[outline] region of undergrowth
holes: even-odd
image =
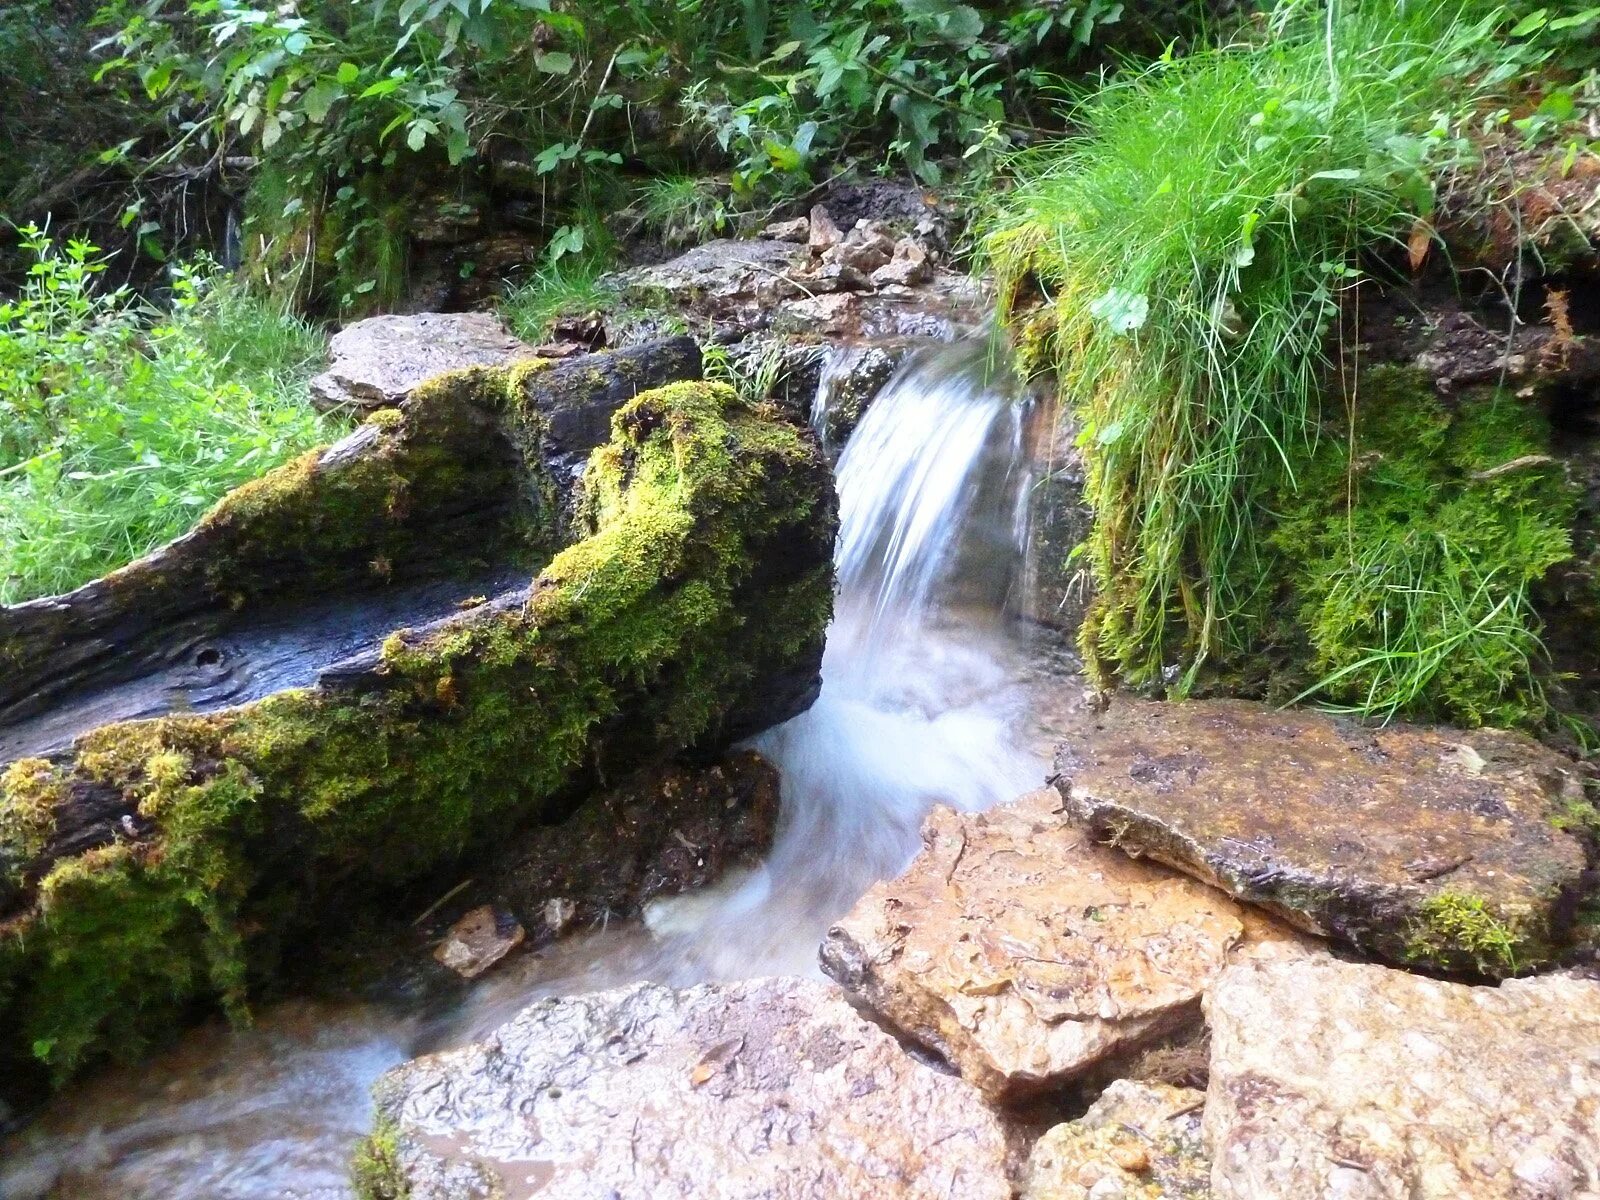
[[[125,563],[184,531],[223,493],[335,435],[335,426],[308,406],[303,385],[324,350],[322,334],[203,269],[176,271],[174,305],[159,313],[122,291],[96,291],[94,281],[106,266],[94,247],[78,240],[61,245],[31,225],[20,230],[34,263],[22,294],[0,305],[0,604],[65,591]]]
[[[1459,107],[1472,101],[1475,58],[1499,16],[1469,21],[1457,4],[1382,0],[1359,4],[1290,2],[1277,7],[1249,39],[1156,65],[1113,81],[1075,109],[1077,136],[1021,162],[1022,181],[989,218],[983,247],[1001,282],[1002,312],[1030,370],[1053,370],[1081,420],[1088,495],[1097,519],[1086,548],[1098,593],[1079,638],[1094,674],[1187,693],[1206,665],[1231,665],[1261,650],[1280,563],[1265,538],[1273,492],[1298,487],[1320,437],[1320,396],[1339,353],[1334,337],[1343,293],[1358,280],[1363,254],[1427,230],[1435,178],[1467,154],[1440,97]],[[1420,532],[1406,553],[1389,555],[1379,542],[1347,547],[1331,574],[1363,593],[1323,597],[1330,605],[1379,605],[1372,643],[1395,670],[1390,680],[1354,695],[1355,671],[1329,681],[1358,708],[1394,712],[1434,689],[1438,670],[1400,661],[1411,643],[1432,637],[1419,611],[1453,603],[1489,637],[1510,637],[1514,662],[1529,652],[1523,564],[1501,571],[1493,553],[1467,555]],[[1420,599],[1391,621],[1384,603],[1402,592]],[[1351,664],[1329,659],[1322,665],[1335,674]],[[1443,647],[1435,669],[1460,647]]]

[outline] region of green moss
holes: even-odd
[[[409,1200],[410,1189],[399,1164],[397,1132],[392,1124],[380,1116],[373,1131],[358,1147],[351,1162],[351,1182],[358,1200]]]
[[[1513,923],[1503,919],[1480,897],[1446,891],[1432,896],[1423,906],[1407,947],[1407,957],[1415,961],[1452,969],[1470,969],[1491,977],[1501,977],[1515,972],[1523,939]]]
[[[286,940],[453,859],[514,821],[533,818],[589,764],[637,768],[646,758],[707,738],[752,700],[750,684],[793,663],[799,649],[817,643],[830,615],[832,517],[826,468],[797,432],[744,405],[725,387],[694,382],[646,392],[614,416],[614,439],[591,459],[579,520],[587,537],[557,554],[534,581],[525,606],[477,605],[426,633],[397,632],[382,645],[385,687],[361,695],[291,690],[238,709],[102,727],[80,741],[67,777],[122,791],[153,831],[137,841],[57,864],[43,882],[14,996],[0,1021],[62,1076],[101,1050],[131,1051],[195,1001],[241,1010],[251,982],[271,974]],[[233,498],[226,520],[284,520],[259,494]]]
[[[1270,541],[1289,580],[1295,629],[1277,631],[1280,644],[1303,644],[1313,695],[1371,713],[1436,717],[1472,724],[1537,725],[1547,714],[1536,668],[1542,649],[1530,591],[1552,566],[1569,558],[1576,494],[1547,454],[1548,434],[1539,411],[1497,391],[1469,394],[1447,408],[1435,395],[1425,374],[1400,367],[1375,367],[1362,376],[1353,426],[1329,431],[1278,498],[1280,517]]]
[[[23,862],[42,854],[55,827],[54,810],[62,797],[62,785],[59,773],[49,762],[34,757],[13,762],[0,777],[0,864],[8,858]]]

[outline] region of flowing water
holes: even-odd
[[[1041,782],[1045,771],[1025,732],[1029,660],[1006,616],[1022,570],[1028,469],[1025,452],[1026,400],[1005,375],[991,373],[983,344],[930,347],[912,358],[873,402],[837,463],[842,525],[836,554],[840,589],[823,666],[823,690],[812,708],[752,743],[781,770],[783,809],[774,847],[764,866],[703,893],[654,902],[642,924],[571,940],[490,976],[450,1018],[426,1020],[373,1006],[290,1003],[263,1014],[254,1029],[237,1033],[209,1026],[139,1069],[113,1071],[66,1092],[34,1127],[2,1150],[0,1200],[55,1196],[99,1200],[320,1200],[346,1196],[342,1165],[369,1118],[366,1090],[379,1073],[406,1057],[478,1037],[538,995],[568,994],[645,978],[679,985],[773,973],[813,974],[821,934],[876,880],[899,872],[916,852],[921,818],[935,802],[973,810],[1014,796]]]

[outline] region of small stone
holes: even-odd
[[[569,898],[557,897],[546,901],[542,909],[542,914],[545,925],[552,935],[559,936],[565,932],[571,924],[577,914],[577,904]]]
[[[1150,1170],[1151,1164],[1148,1152],[1141,1146],[1136,1145],[1128,1146],[1115,1146],[1110,1153],[1110,1159],[1120,1169],[1136,1174],[1144,1174]]]
[[[870,276],[870,282],[877,287],[894,285],[911,286],[923,281],[931,271],[926,250],[921,244],[910,238],[901,238],[895,245],[891,261],[873,271]]]
[[[844,236],[825,207],[818,205],[811,209],[808,225],[808,246],[813,256],[820,256],[842,242]]]
[[[808,217],[802,216],[789,221],[775,222],[765,227],[760,236],[771,240],[796,243],[809,243],[811,224]]]
[[[864,221],[858,223],[838,246],[829,253],[828,257],[851,267],[866,276],[889,263],[895,252],[895,241],[869,223]]]
[[[434,951],[434,959],[467,979],[476,978],[523,942],[525,930],[514,918],[490,905],[484,905],[470,911],[451,927],[444,940]]]
[[[1125,1200],[1127,1193],[1124,1184],[1117,1178],[1113,1176],[1104,1177],[1090,1189],[1088,1195],[1088,1200]]]

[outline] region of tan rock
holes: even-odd
[[[1073,818],[1101,839],[1181,868],[1253,904],[1265,905],[1307,932],[1337,937],[1390,961],[1499,976],[1551,959],[1567,936],[1571,897],[1580,889],[1585,863],[1584,847],[1560,824],[1584,805],[1581,783],[1572,762],[1518,734],[1394,725],[1380,730],[1310,710],[1280,710],[1243,701],[1150,702],[1120,698],[1102,718],[1073,731],[1057,750],[1055,782]]]
[[[926,250],[921,244],[910,238],[901,238],[895,243],[891,260],[870,273],[870,283],[879,287],[891,285],[908,286],[915,285],[927,277],[931,270]]]
[[[776,241],[800,243],[808,243],[810,235],[810,222],[808,217],[803,216],[790,220],[771,223],[761,231],[761,237]]]
[[[1053,1086],[1199,1020],[1199,996],[1222,969],[1243,928],[1237,905],[1218,892],[1172,872],[1098,846],[1064,819],[1057,796],[1047,788],[984,814],[961,814],[940,807],[924,823],[922,852],[902,877],[877,884],[828,934],[821,951],[824,969],[897,1028],[937,1050],[988,1095],[1010,1099]]]
[[[312,400],[320,407],[376,408],[401,404],[419,384],[445,371],[472,366],[493,366],[537,356],[534,349],[513,336],[498,318],[488,313],[423,313],[366,318],[343,328],[330,340],[330,367],[309,383]]]
[[[1081,1119],[1052,1127],[1035,1145],[1021,1174],[1021,1200],[1097,1200],[1114,1195],[1129,1200],[1208,1200],[1210,1165],[1201,1141],[1202,1093],[1189,1089],[1119,1080],[1106,1089]]]
[[[1206,1001],[1214,1036],[1204,1129],[1214,1153],[1213,1186],[1218,1200],[1596,1200],[1600,1195],[1600,984],[1563,976],[1508,981],[1493,989],[1439,981],[1384,967],[1309,957],[1284,961],[1239,963],[1225,972]]]
[[[405,1182],[410,1200],[595,1200],[604,1196],[716,1200],[1006,1200],[1005,1139],[997,1120],[972,1087],[911,1057],[884,1031],[860,1017],[831,984],[793,979],[769,979],[675,991],[652,984],[533,1004],[483,1043],[414,1061],[387,1074],[374,1089],[384,1136],[373,1147]]]
[[[497,911],[493,906],[483,905],[468,912],[452,926],[434,952],[435,960],[467,979],[476,978],[523,942],[526,930],[509,914]]]
[[[819,256],[843,242],[844,236],[826,208],[817,204],[810,210],[808,226],[808,245],[812,254]]]

